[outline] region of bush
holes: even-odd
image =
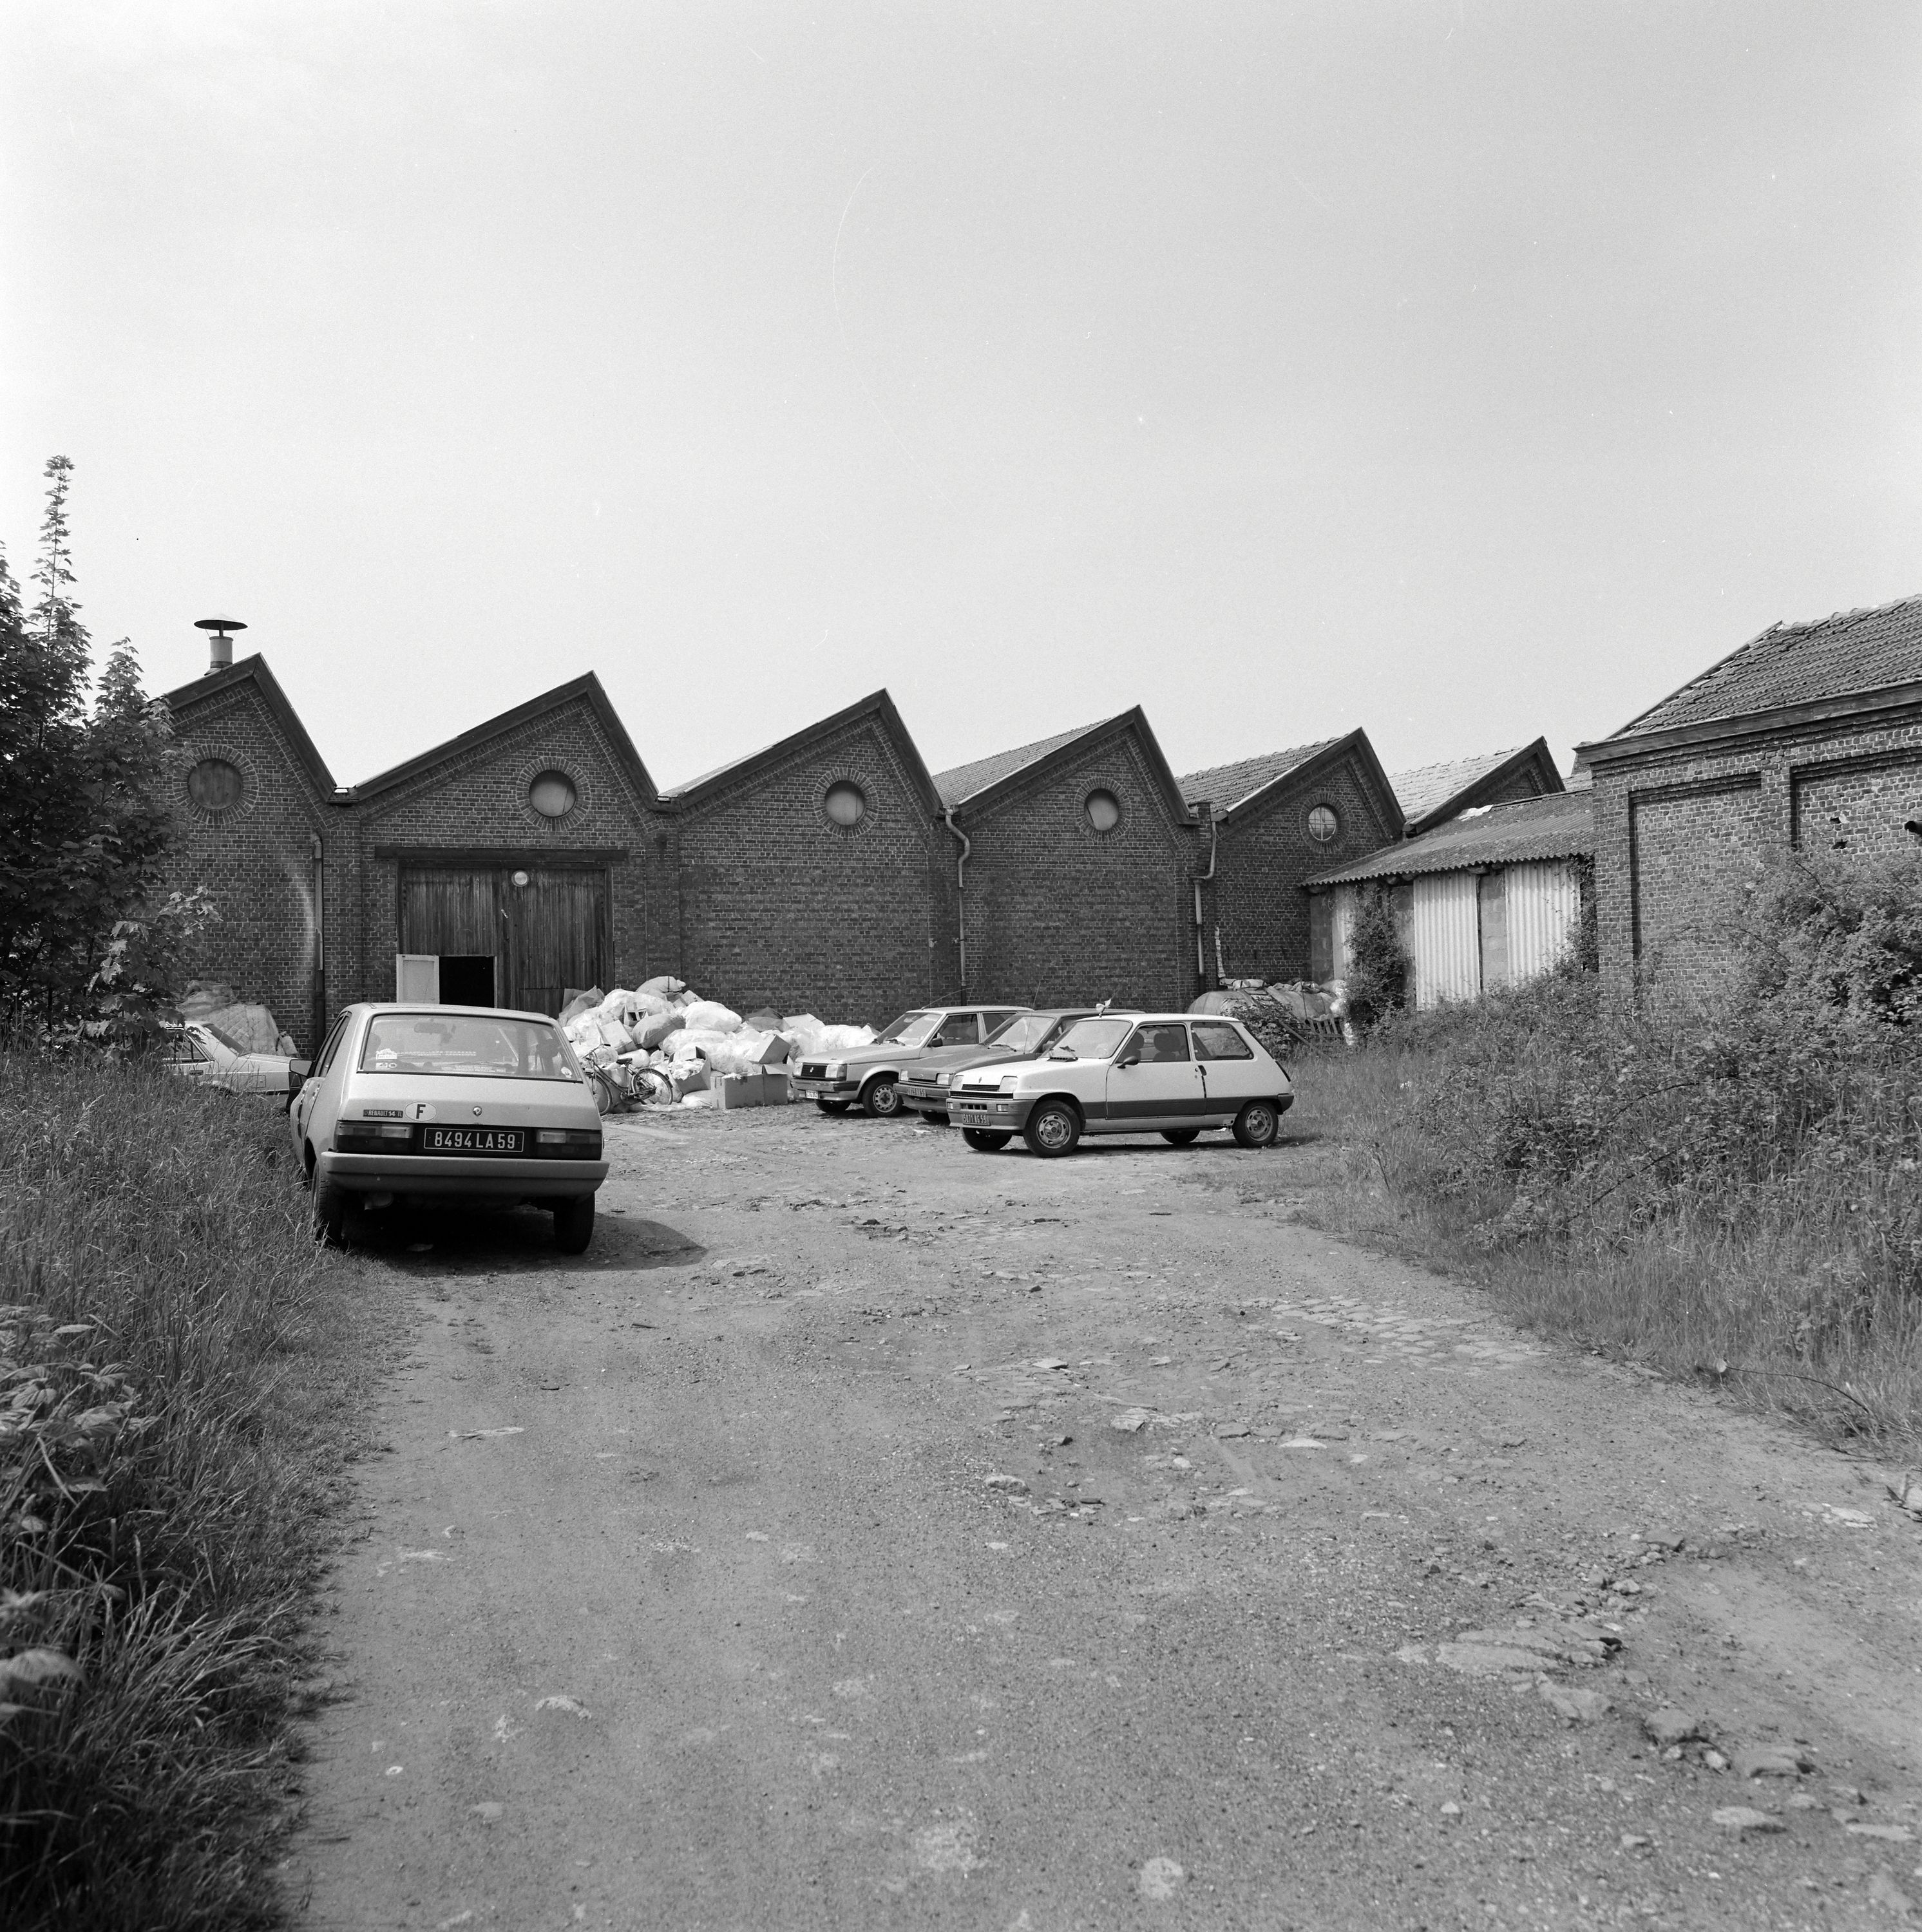
[[[1347,980],[1350,1018],[1362,1030],[1406,1005],[1412,974],[1412,963],[1405,946],[1392,889],[1378,884],[1360,887],[1349,932],[1349,961]]]
[[[0,1052],[0,1892],[9,1928],[89,1928],[90,1932],[268,1924],[278,1916],[266,1865],[293,1800],[289,1726],[305,1664],[306,1603],[327,1551],[326,1520],[349,1400],[350,1261],[317,1249],[304,1227],[281,1117],[271,1106],[185,1086],[146,1064]]]

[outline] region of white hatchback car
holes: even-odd
[[[554,1212],[557,1243],[564,1252],[583,1252],[593,1238],[596,1191],[608,1172],[594,1091],[557,1022],[540,1012],[438,1006],[358,1004],[340,1014],[290,1113],[294,1144],[313,1192],[313,1224],[320,1238],[338,1240],[350,1198],[368,1207],[536,1204]]]
[[[1083,1136],[1158,1132],[1172,1144],[1188,1145],[1206,1129],[1227,1128],[1244,1148],[1266,1148],[1278,1136],[1280,1118],[1294,1100],[1288,1076],[1241,1023],[1226,1016],[1100,1015],[1077,1022],[1041,1058],[975,1066],[955,1076],[949,1088],[949,1118],[977,1151],[997,1151],[1019,1132],[1034,1154],[1048,1157],[1071,1153]]]

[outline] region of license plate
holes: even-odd
[[[422,1149],[425,1153],[467,1155],[518,1155],[526,1152],[526,1130],[494,1129],[428,1126],[423,1130]]]

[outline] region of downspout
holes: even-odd
[[[1197,875],[1194,882],[1194,921],[1198,976],[1205,991],[1207,974],[1202,885],[1213,881],[1216,875],[1218,849],[1218,824],[1211,806],[1204,808],[1209,811],[1210,835],[1210,860],[1206,873]],[[1215,935],[1218,978],[1225,976],[1220,973],[1220,933],[1218,922]]]
[[[319,832],[314,833],[311,839],[314,910],[314,950],[312,998],[313,1054],[317,1057],[326,1030],[325,928],[325,902],[326,878],[323,842]]]
[[[956,865],[957,908],[957,944],[959,992],[965,999],[968,986],[965,901],[965,868],[972,849],[970,841],[954,823],[952,806],[944,806],[943,818],[948,830],[959,841],[961,848]]]

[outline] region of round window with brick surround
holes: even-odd
[[[1112,791],[1099,788],[1089,794],[1084,802],[1084,810],[1089,824],[1099,833],[1111,831],[1120,823],[1121,811],[1119,800]]]
[[[203,811],[215,812],[230,810],[241,802],[245,792],[245,778],[239,768],[226,759],[211,756],[197,761],[187,774],[186,787],[190,800]]]
[[[563,818],[572,810],[578,800],[577,788],[564,772],[550,770],[539,773],[532,780],[528,790],[528,800],[533,809],[542,817],[554,820]]]
[[[1307,827],[1310,837],[1317,843],[1326,844],[1335,840],[1340,831],[1340,818],[1333,808],[1326,804],[1317,804],[1308,814]]]
[[[862,788],[850,779],[836,782],[828,788],[824,800],[824,808],[829,819],[836,825],[850,828],[859,824],[866,815],[868,807],[867,799]]]

